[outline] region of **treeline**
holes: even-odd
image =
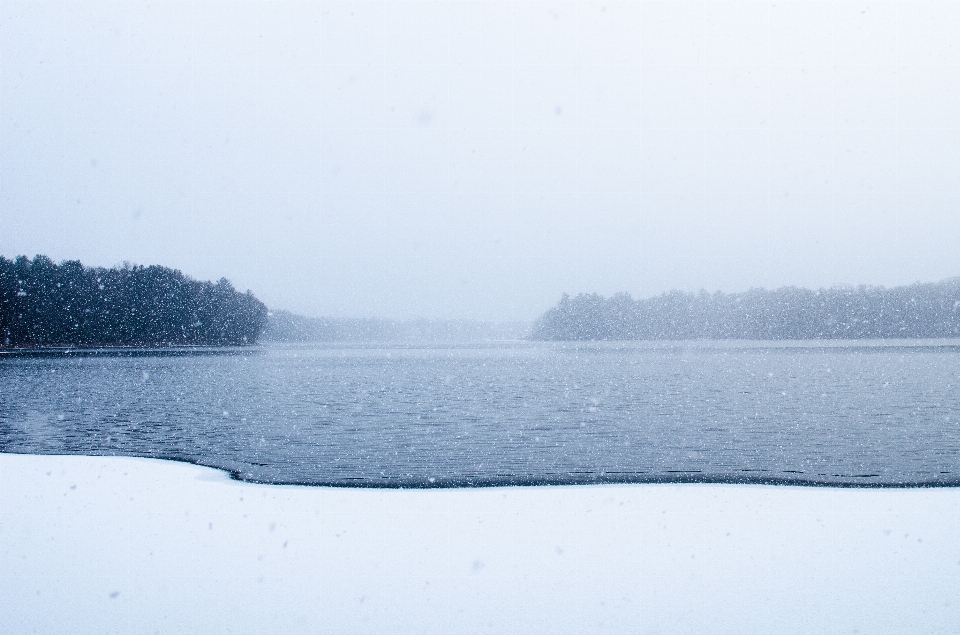
[[[262,336],[262,340],[282,342],[384,342],[406,343],[427,342],[471,342],[517,340],[525,338],[529,332],[529,323],[515,322],[489,322],[470,320],[395,320],[379,318],[311,318],[280,310],[274,310],[269,315],[267,325]]]
[[[929,338],[960,338],[960,277],[942,282],[889,288],[867,286],[813,290],[790,287],[773,290],[758,289],[736,294],[670,292],[647,299],[635,299],[623,293],[607,298],[594,294],[582,294],[572,298],[565,294],[557,305],[545,313],[534,326],[532,338],[542,340],[643,340],[744,339],[756,340]]]
[[[225,278],[216,283],[195,281],[176,270],[159,266],[127,266],[109,269],[84,267],[79,261],[64,261],[58,265],[45,256],[38,255],[31,260],[24,256],[11,260],[0,256],[0,347],[82,346],[242,345],[255,343],[266,324],[267,308],[249,292],[239,294]]]
[[[374,318],[351,319],[347,318],[311,318],[281,310],[273,310],[268,315],[267,323],[263,335],[263,340],[281,342],[323,342],[346,341],[386,341],[397,337],[397,329],[389,320]]]

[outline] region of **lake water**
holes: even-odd
[[[16,453],[122,455],[179,459],[228,470],[241,479],[261,482],[366,486],[458,486],[504,484],[691,481],[871,485],[960,485],[960,342],[860,342],[518,343],[446,346],[269,345],[257,348],[199,352],[146,352],[136,355],[89,354],[0,357],[0,451]]]

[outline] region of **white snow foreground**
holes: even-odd
[[[0,455],[0,633],[252,633],[409,634],[774,633],[960,633],[960,489],[868,490],[760,486],[652,485],[504,488],[469,490],[365,490],[251,485],[231,481],[217,470],[148,459]]]

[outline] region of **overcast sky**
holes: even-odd
[[[311,315],[533,319],[565,293],[626,291],[643,298],[669,289],[741,291],[756,286],[910,283],[960,276],[960,3],[864,2],[128,2],[4,3],[0,11],[0,255],[42,254],[92,265],[164,264],[201,279],[227,278],[269,304]]]

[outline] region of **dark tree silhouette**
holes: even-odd
[[[239,294],[225,278],[216,283],[194,281],[176,270],[159,266],[128,266],[108,269],[83,267],[79,261],[64,261],[58,265],[45,256],[38,255],[31,260],[24,256],[9,260],[0,255],[0,347],[78,346],[239,345],[255,343],[266,324],[267,308],[249,292]]]
[[[890,288],[865,286],[814,291],[790,287],[770,291],[759,289],[737,294],[669,292],[649,299],[635,300],[625,293],[606,298],[595,294],[582,294],[572,298],[564,293],[559,303],[540,318],[533,329],[532,338],[543,340],[575,340],[804,339],[960,338],[960,277],[941,282]]]

